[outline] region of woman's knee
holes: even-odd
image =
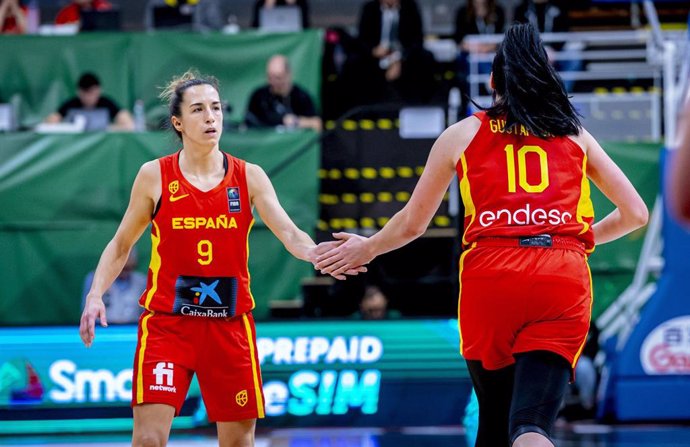
[[[132,446],[135,447],[164,447],[167,442],[167,436],[163,433],[153,430],[151,431],[142,431],[133,433]]]
[[[217,424],[218,438],[220,447],[254,447],[254,439],[255,421],[253,418],[252,420],[248,420],[232,422],[218,422]]]

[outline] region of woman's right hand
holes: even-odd
[[[101,296],[93,294],[88,294],[85,301],[85,306],[81,317],[79,333],[84,344],[87,348],[91,346],[95,337],[95,323],[97,318],[100,319],[100,323],[102,327],[107,327],[106,310]]]

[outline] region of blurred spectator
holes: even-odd
[[[369,285],[365,289],[359,305],[359,311],[352,316],[356,318],[364,320],[380,320],[400,317],[400,313],[396,310],[389,309],[388,304],[388,299],[378,286]]]
[[[291,69],[287,58],[282,55],[274,55],[268,61],[266,71],[268,84],[255,90],[251,96],[244,122],[251,127],[263,127],[284,126],[288,128],[310,128],[320,132],[322,125],[322,120],[317,114],[314,104],[308,93],[293,82]]]
[[[189,21],[185,20],[180,22],[178,25],[183,26],[190,26],[193,30],[198,31],[221,30],[226,24],[220,5],[220,0],[186,0],[171,2],[168,0],[148,0],[145,15],[145,29],[152,30],[156,28],[156,24],[154,18],[154,8],[168,8],[178,13],[180,17],[189,17]],[[166,24],[167,28],[173,24]]]
[[[504,30],[505,18],[505,14],[502,7],[498,6],[495,0],[468,0],[467,4],[458,8],[456,15],[454,35],[454,39],[462,51],[468,52],[471,50],[478,52],[487,53],[495,50],[497,44],[483,44],[477,47],[470,49],[468,45],[464,40],[465,36],[469,35],[486,34],[502,34]]]
[[[358,52],[358,43],[343,27],[331,27],[326,30],[324,37],[324,45],[322,62],[321,101],[322,116],[326,120],[336,119],[351,108],[357,105],[356,96],[349,90],[359,88],[352,79],[357,79],[356,73],[352,68]]]
[[[103,296],[103,301],[106,307],[108,323],[122,324],[133,323],[137,322],[143,309],[139,304],[139,299],[146,287],[147,281],[147,277],[143,273],[136,271],[138,260],[138,254],[135,247],[130,252],[129,256],[123,269],[107,292]],[[90,289],[95,272],[91,271],[86,276],[84,282],[82,298],[82,309],[87,294]]]
[[[252,28],[259,28],[259,23],[260,11],[263,9],[269,9],[278,6],[298,6],[301,12],[302,26],[303,29],[309,28],[310,24],[309,17],[309,8],[307,0],[256,0],[253,8],[252,23]]]
[[[530,23],[538,29],[540,33],[566,32],[569,28],[569,24],[567,12],[550,0],[523,0],[523,3],[516,9],[514,17],[516,22],[525,23]]]
[[[58,13],[55,20],[55,24],[59,25],[68,24],[78,24],[80,21],[82,11],[89,11],[93,10],[98,11],[104,11],[112,9],[112,5],[106,0],[73,0],[71,3],[61,9]]]
[[[63,103],[59,108],[57,112],[48,116],[45,121],[47,123],[57,123],[68,117],[70,110],[77,109],[85,109],[89,110],[106,109],[109,117],[112,124],[108,128],[111,130],[135,130],[135,125],[132,115],[126,110],[121,108],[112,100],[102,95],[100,80],[94,73],[84,73],[79,79],[77,86],[77,96],[70,99]]]
[[[432,54],[423,48],[423,33],[421,16],[415,0],[371,0],[364,4],[360,16],[358,36],[368,57],[374,64],[367,64],[370,77],[369,85],[372,89],[368,93],[374,95],[383,91],[388,97],[381,98],[374,96],[373,100],[400,99],[407,102],[427,102],[433,93],[433,76],[434,60]]]
[[[516,9],[514,17],[516,22],[523,23],[530,23],[538,29],[540,33],[560,33],[569,31],[570,25],[566,2],[560,3],[550,0],[523,0],[523,3]],[[582,65],[582,61],[577,53],[581,47],[580,43],[574,43],[570,45],[567,43],[546,44],[545,48],[552,64],[557,71],[565,72],[570,71],[576,71],[580,69]],[[565,54],[570,53],[573,57],[555,61],[555,55],[556,51],[561,51]],[[570,80],[564,80],[563,82],[567,92],[573,91],[574,81]]]
[[[675,215],[679,219],[687,225],[690,223],[690,175],[687,174],[690,172],[690,92],[688,92],[680,111],[677,128],[676,152],[674,156],[674,161],[671,166],[671,171],[669,189],[669,201],[671,205],[671,210]]]
[[[220,4],[220,0],[199,0],[194,10],[193,23],[194,30],[198,31],[221,30],[227,23],[226,19],[223,15]]]
[[[1,34],[25,34],[27,30],[27,23],[28,9],[24,6],[20,5],[20,0],[0,0],[0,14]]]
[[[458,75],[459,87],[464,94],[462,98],[462,108],[461,115],[465,114],[467,106],[466,98],[470,95],[467,79],[470,72],[468,57],[470,53],[478,53],[483,54],[495,52],[497,44],[489,43],[483,43],[470,45],[464,38],[469,35],[488,34],[500,34],[504,32],[505,16],[503,8],[496,4],[496,0],[468,0],[467,4],[458,8],[455,22],[454,39],[459,47],[458,60]],[[491,73],[491,62],[480,62],[478,66],[478,72],[484,74]]]

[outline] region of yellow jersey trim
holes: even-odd
[[[578,223],[582,224],[582,229],[579,234],[581,235],[590,230],[590,224],[583,219],[586,218],[594,218],[594,211],[592,202],[590,196],[590,183],[587,177],[587,158],[585,154],[583,159],[580,195],[578,202],[576,216]]]
[[[249,242],[249,236],[255,222],[253,216],[247,230],[246,243],[246,254],[247,282],[248,280],[247,287],[248,293],[251,300],[251,306],[250,310],[255,309],[255,301],[253,295],[251,291],[251,275],[249,271],[249,255],[250,251]]]
[[[143,317],[141,325],[142,329],[142,336],[140,342],[140,346],[137,360],[137,388],[136,403],[139,404],[144,403],[144,395],[143,372],[144,357],[147,345],[148,331],[148,320],[155,314],[152,312]]]
[[[256,353],[255,343],[255,339],[246,313],[242,315],[242,316],[247,335],[248,344],[250,349],[252,372],[255,391],[258,414],[258,418],[264,418],[264,406],[259,379],[260,371],[256,362],[255,351]]]
[[[144,305],[145,309],[149,309],[151,301],[157,290],[158,275],[162,264],[162,260],[158,250],[161,238],[159,228],[155,221],[152,221],[153,228],[151,232],[152,249],[151,254],[151,259],[149,267],[152,275],[152,282],[151,287],[148,291]]]
[[[464,267],[464,261],[466,256],[470,251],[476,247],[476,242],[473,242],[471,246],[461,254],[459,262],[459,272],[458,281],[459,285],[458,308],[458,321],[459,343],[459,351],[462,356],[463,350],[463,345],[462,332],[461,328],[460,307],[462,292],[462,275]]]
[[[471,228],[476,216],[476,210],[472,198],[468,176],[468,171],[466,158],[464,152],[460,158],[463,175],[459,183],[461,196],[464,204],[465,210],[464,217],[471,216],[470,223],[468,224],[462,237],[462,242],[464,245],[468,245],[466,238],[467,231]]]
[[[588,315],[590,316],[588,324],[588,328],[591,324],[591,320],[592,310],[594,299],[593,283],[592,278],[591,270],[587,261],[586,255],[584,261],[586,265],[588,273],[589,280],[590,294],[590,307]],[[585,345],[587,340],[587,333],[584,339],[577,352],[573,359],[571,367],[574,369]]]

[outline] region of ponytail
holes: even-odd
[[[536,29],[530,23],[514,25],[508,28],[494,58],[492,68],[495,91],[493,105],[486,110],[489,116],[506,118],[506,129],[518,124],[525,126],[531,134],[544,138],[555,136],[577,135],[580,131],[581,123],[577,112],[570,102],[560,77],[550,63],[545,49]]]

